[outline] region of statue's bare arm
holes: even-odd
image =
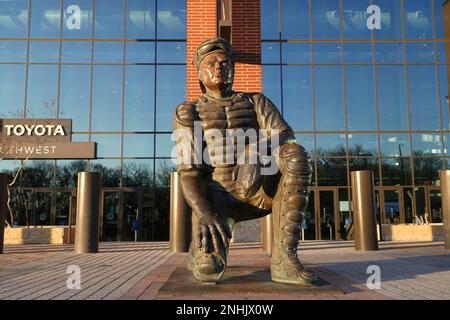
[[[231,234],[227,226],[213,210],[208,200],[205,196],[204,181],[205,177],[202,173],[204,170],[204,165],[191,163],[182,163],[178,168],[182,189],[187,202],[191,206],[193,214],[197,215],[198,221],[198,229],[196,233],[197,240],[195,239],[197,246],[208,252],[212,249],[218,252],[227,247]],[[198,120],[195,110],[195,105],[189,102],[185,102],[176,108],[174,123],[174,130],[180,129],[184,130],[184,139],[177,140],[177,147],[181,153],[191,154],[194,149],[193,132],[194,122]],[[192,161],[192,157],[188,157],[186,161]]]
[[[198,217],[198,227],[196,243],[198,248],[203,248],[207,253],[210,249],[212,244],[214,251],[219,252],[224,248],[223,246],[227,247],[231,234],[226,224],[213,210],[208,200],[204,196],[201,178],[199,175],[194,175],[187,173],[181,173],[181,184],[186,200],[191,207],[193,213]]]

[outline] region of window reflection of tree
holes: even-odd
[[[347,185],[347,175],[346,160],[342,158],[319,158],[317,162],[317,166],[319,185],[323,186],[327,185],[332,186],[338,186]]]
[[[437,157],[417,157],[424,153],[417,151],[413,151],[415,157],[413,165],[416,183],[421,185],[423,184],[427,184],[431,183],[432,184],[439,179],[438,174],[439,170],[441,169],[442,163],[441,159]]]

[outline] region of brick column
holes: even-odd
[[[235,75],[234,90],[248,92],[262,92],[261,50],[260,15],[260,0],[233,0],[232,7],[232,43],[235,50],[237,59],[236,64]]]
[[[198,80],[198,73],[196,68],[192,63],[194,54],[196,49],[201,42],[207,38],[216,37],[217,31],[217,4],[216,0],[187,0],[187,57],[186,55],[187,63],[187,80],[186,92],[187,100],[192,100],[198,97],[202,94]]]
[[[262,92],[261,68],[260,31],[260,0],[233,0],[232,13],[232,44],[236,52],[236,73],[234,85],[234,90],[238,91],[253,92]],[[205,39],[217,36],[217,0],[187,0],[187,7],[187,99],[190,100],[197,98],[202,94],[198,82],[198,74],[196,68],[192,63],[194,53],[198,45]]]

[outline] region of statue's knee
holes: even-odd
[[[281,173],[285,175],[294,176],[301,178],[309,179],[312,169],[310,162],[309,156],[305,149],[301,146],[296,144],[285,144],[280,147],[279,154],[279,164]]]

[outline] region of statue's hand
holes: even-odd
[[[197,245],[200,249],[201,246],[206,252],[210,252],[211,244],[214,251],[220,253],[224,249],[228,247],[229,240],[231,237],[231,233],[227,225],[222,220],[218,215],[214,214],[204,214],[199,217],[198,226],[199,229],[197,233]]]

